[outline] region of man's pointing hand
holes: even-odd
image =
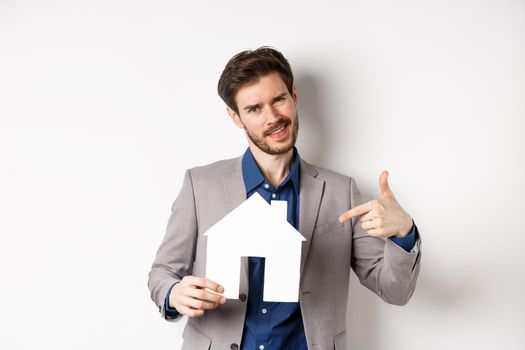
[[[359,221],[363,229],[367,231],[369,235],[376,237],[381,237],[385,238],[393,236],[400,237],[405,237],[411,230],[413,223],[412,219],[408,213],[400,206],[388,184],[388,171],[383,171],[379,180],[380,194],[380,198],[376,199],[355,207],[342,214],[338,221],[342,223],[354,217],[360,216]]]

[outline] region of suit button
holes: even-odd
[[[247,298],[245,294],[243,293],[242,292],[239,296],[239,298],[242,302],[246,301]]]
[[[233,350],[238,350],[239,348],[237,344],[233,343],[232,345],[231,343],[230,349]]]

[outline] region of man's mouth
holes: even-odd
[[[288,131],[287,129],[288,123],[285,123],[273,131],[268,134],[268,136],[269,136],[276,139],[280,138],[286,135]]]

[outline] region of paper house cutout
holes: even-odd
[[[257,192],[251,196],[209,229],[205,234],[208,238],[207,247],[206,277],[224,286],[224,296],[229,299],[239,299],[239,293],[241,262],[241,257],[265,257],[264,285],[263,300],[275,302],[297,302],[299,293],[301,251],[302,241],[306,240],[294,227],[287,222],[287,201],[272,201],[270,206]]]

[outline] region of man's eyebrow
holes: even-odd
[[[288,94],[285,92],[283,92],[277,96],[273,99],[274,102],[281,98],[286,96]]]
[[[260,104],[256,104],[252,105],[248,105],[243,108],[243,110],[249,110],[255,107],[260,107]]]

